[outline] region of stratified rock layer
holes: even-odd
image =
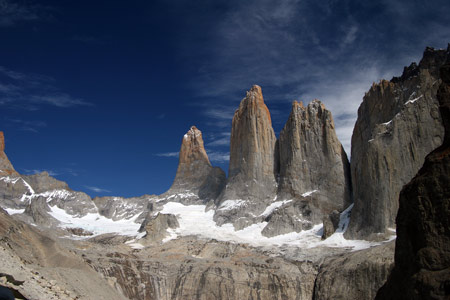
[[[275,196],[277,185],[276,181],[275,152],[276,137],[272,126],[270,114],[268,109],[264,102],[262,92],[259,86],[255,85],[248,91],[246,96],[241,102],[233,117],[230,144],[230,156],[229,171],[227,185],[223,193],[219,199],[220,204],[228,200],[238,200],[247,201],[246,206],[246,211],[254,214],[261,213],[269,202],[273,200]],[[226,214],[235,218],[244,217],[238,213],[243,209],[238,211],[228,210]],[[225,222],[217,214],[217,219],[220,223]]]
[[[426,155],[441,144],[443,139],[443,132],[436,94],[439,84],[439,69],[444,63],[449,51],[427,48],[419,65],[413,64],[404,70],[403,75],[390,81],[383,80],[378,84],[374,84],[366,94],[358,112],[358,118],[353,132],[351,162],[354,203],[351,220],[346,234],[346,238],[376,238],[382,237],[378,233],[386,233],[389,227],[395,227],[395,219],[398,209],[398,197],[402,186],[409,182],[423,164]]]
[[[176,195],[180,195],[177,200],[181,202],[191,202],[199,199],[204,202],[216,199],[225,185],[226,177],[225,173],[218,167],[212,167],[205,150],[201,131],[194,126],[192,126],[189,131],[185,134],[183,138],[179,156],[179,163],[175,179],[169,191],[164,194],[164,196]],[[187,198],[186,195],[192,195]]]
[[[290,262],[279,257],[272,257],[244,245],[232,243],[195,239],[185,237],[133,253],[115,252],[112,248],[105,251],[92,251],[93,247],[83,252],[85,258],[92,267],[107,278],[114,278],[116,288],[121,291],[130,299],[150,300],[155,299],[166,300],[196,299],[203,300],[216,299],[220,300],[243,299],[293,299],[297,300],[312,299],[315,278],[317,273],[316,267],[310,262]]]
[[[332,299],[335,300],[373,300],[378,290],[384,283],[393,267],[394,263],[393,255],[394,251],[394,243],[392,242],[379,246],[355,252],[340,255],[336,257],[327,258],[321,266],[315,284],[313,300],[318,300]]]
[[[395,257],[395,267],[385,285],[379,292],[376,299],[450,299],[450,293],[450,63],[447,63],[441,70],[442,83],[437,96],[441,105],[440,109],[445,129],[445,139],[443,145],[428,155],[423,166],[413,180],[402,189],[400,196],[400,205],[397,217],[397,235]]]
[[[314,205],[326,215],[334,210],[343,211],[351,202],[350,166],[346,154],[336,135],[332,115],[319,100],[314,100],[305,108],[302,103],[294,102],[291,113],[287,122],[280,134],[279,142],[280,174],[278,193],[278,200],[298,198],[302,198],[304,194],[309,192]]]

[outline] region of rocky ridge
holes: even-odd
[[[431,48],[427,48],[419,65],[413,64],[405,69],[401,77],[395,77],[390,81],[382,80],[379,84],[374,84],[366,94],[358,111],[358,118],[352,135],[352,155],[351,170],[353,187],[354,203],[351,222],[346,233],[346,238],[363,238],[376,239],[383,238],[383,234],[388,233],[388,228],[395,228],[395,218],[398,208],[398,197],[401,189],[416,173],[423,164],[426,155],[441,144],[443,139],[443,127],[439,112],[439,106],[436,95],[439,84],[439,68],[443,65],[450,50],[435,50]]]
[[[284,146],[280,146],[281,141],[275,142],[269,114],[259,87],[255,86],[249,91],[236,112],[233,124],[229,179],[225,190],[213,188],[209,196],[201,198],[200,192],[206,173],[212,168],[204,149],[201,134],[195,127],[191,128],[181,145],[179,169],[170,193],[158,196],[145,196],[126,199],[119,197],[103,197],[92,199],[86,194],[72,191],[67,185],[45,174],[28,176],[5,177],[0,180],[0,203],[14,216],[9,216],[0,209],[0,245],[6,252],[0,254],[9,257],[16,255],[15,261],[30,272],[39,272],[43,278],[25,277],[35,285],[29,291],[21,289],[31,300],[35,289],[49,286],[53,294],[52,280],[61,282],[54,297],[78,297],[135,299],[241,299],[370,299],[384,282],[392,266],[393,244],[366,243],[360,247],[375,247],[355,252],[350,252],[354,246],[341,238],[345,227],[341,221],[349,217],[351,205],[337,222],[339,212],[348,205],[348,180],[346,176],[344,155],[339,150],[340,143],[336,140],[331,114],[316,100],[306,108],[294,103],[295,111],[286,126]],[[309,190],[294,181],[298,160],[307,158],[306,153],[315,152],[307,168],[319,170],[324,166],[330,168],[333,158],[337,165],[336,173],[343,176],[321,185],[323,191],[340,191],[334,200],[316,198],[313,187]],[[264,236],[259,237],[264,242],[270,237],[312,229],[297,236],[304,239],[306,235],[318,246],[300,246],[280,245],[280,240],[272,239],[270,244],[258,247],[236,241],[228,242],[232,226],[241,233],[254,234],[257,228]],[[201,234],[182,234],[187,221],[199,224],[199,217],[214,217],[216,221],[229,231],[215,229],[219,235],[212,238]],[[432,236],[432,250],[421,250],[427,267],[440,268],[446,264],[445,255],[435,251],[433,242],[444,245],[447,241],[438,234]],[[86,232],[74,222],[74,228],[67,227],[58,214],[76,221],[83,220],[100,227],[121,224],[120,231]],[[312,227],[323,217],[330,219],[324,236],[331,235],[327,241],[319,242],[322,232]],[[90,283],[84,281],[92,276],[100,288],[90,294],[73,284],[78,281],[90,287]],[[407,69],[401,78],[392,80],[393,84],[420,74],[414,66]],[[440,58],[431,54],[423,65],[431,69]],[[173,214],[162,213],[174,202],[180,210]],[[184,214],[193,203],[196,209],[205,211]],[[277,180],[284,167],[283,186],[277,185]],[[299,172],[306,178],[312,175],[299,168]],[[435,232],[448,227],[439,223]],[[419,103],[420,99],[412,99],[407,105]],[[260,182],[267,183],[262,190],[257,189]],[[74,240],[60,238],[74,235],[78,235]],[[25,225],[22,221],[38,225],[37,227]],[[111,291],[116,292],[116,298],[108,296]],[[208,223],[214,230],[217,223]],[[353,210],[351,219],[358,218]],[[338,228],[338,233],[332,234],[333,228]],[[282,148],[287,150],[285,154],[280,153]],[[312,142],[302,143],[302,138]]]
[[[441,78],[442,82],[439,88],[437,96],[440,104],[440,110],[445,128],[445,137],[442,145],[426,157],[424,164],[418,173],[408,184],[404,186],[400,194],[400,206],[396,220],[397,224],[397,235],[395,255],[395,266],[388,280],[378,293],[376,299],[449,299],[450,295],[450,56],[446,63],[441,69]]]

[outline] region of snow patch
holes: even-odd
[[[9,215],[20,214],[21,214],[26,210],[24,209],[18,209],[8,208],[4,208],[5,211],[7,211]]]
[[[265,217],[269,215],[275,210],[283,205],[287,203],[292,202],[292,200],[284,200],[282,201],[277,201],[270,204],[264,211],[260,216],[264,216]]]
[[[294,232],[269,238],[260,234],[268,222],[261,222],[247,227],[241,230],[236,231],[232,224],[225,224],[221,226],[217,226],[213,219],[214,214],[214,210],[205,211],[206,205],[192,205],[186,206],[180,203],[170,202],[164,205],[161,213],[172,214],[176,215],[180,226],[177,228],[168,230],[169,236],[162,241],[166,242],[179,236],[185,236],[194,235],[217,240],[251,244],[253,246],[278,246],[285,245],[300,248],[312,248],[321,246],[336,247],[347,247],[356,250],[367,248],[381,244],[367,241],[347,240],[343,237],[343,232],[347,229],[351,207],[342,213],[338,231],[325,241],[321,241],[321,233],[323,229],[323,224],[315,225],[312,229],[299,232]]]
[[[28,189],[31,194],[34,194],[35,192],[33,188],[27,183],[29,182],[27,182],[22,178],[21,178],[23,182]]]
[[[219,206],[218,210],[224,210],[222,211],[232,210],[238,208],[246,203],[246,201],[244,200],[226,200]]]
[[[0,180],[5,181],[3,182],[9,183],[16,184],[19,179],[21,179],[21,177],[12,177],[6,176],[4,177],[0,177]]]
[[[67,213],[66,211],[55,206],[51,206],[49,214],[61,223],[59,226],[63,228],[80,228],[86,231],[92,232],[94,236],[107,233],[115,233],[121,235],[136,236],[141,225],[135,222],[139,215],[137,214],[131,218],[122,220],[114,221],[98,214],[99,213],[89,213],[82,217],[76,217]]]
[[[405,104],[405,105],[413,103],[417,101],[418,100],[424,96],[422,95],[418,97],[407,101]]]
[[[313,191],[309,191],[302,194],[301,196],[304,197],[310,196],[312,194],[318,191],[319,190],[311,190]]]

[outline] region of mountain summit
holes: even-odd
[[[182,198],[197,198],[203,201],[213,200],[219,195],[225,184],[226,176],[224,172],[218,167],[212,167],[205,149],[201,131],[193,125],[183,137],[181,147],[179,154],[179,162],[176,175],[173,183],[170,189],[165,194],[178,195]],[[181,195],[188,196],[183,197]]]

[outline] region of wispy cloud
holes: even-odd
[[[0,0],[0,27],[8,27],[13,26],[21,22],[27,22],[41,20],[49,17],[49,7],[45,7],[41,5],[23,1]]]
[[[6,106],[12,108],[30,110],[37,110],[43,105],[48,105],[63,108],[67,108],[77,106],[92,106],[93,104],[82,99],[74,97],[66,93],[60,91],[56,85],[56,81],[52,78],[44,75],[31,74],[27,74],[8,69],[0,65],[0,105]]]
[[[211,151],[207,151],[208,157],[211,162],[220,163],[228,162],[229,160],[229,152]]]
[[[208,37],[203,44],[194,39],[197,44],[187,46],[196,48],[201,55],[195,60],[184,60],[192,67],[193,80],[190,85],[200,99],[205,99],[204,114],[212,120],[208,124],[222,129],[230,127],[233,113],[243,95],[254,83],[262,86],[265,99],[269,107],[273,103],[290,102],[295,99],[308,102],[315,98],[321,99],[334,115],[338,135],[348,152],[350,151],[350,140],[359,105],[364,94],[374,81],[400,74],[403,67],[418,59],[426,45],[442,47],[450,40],[450,29],[448,22],[450,7],[445,0],[415,1],[402,0],[394,2],[385,0],[365,2],[351,0],[318,2],[294,0],[283,0],[275,2],[268,0],[229,1],[228,12],[215,19],[219,20],[207,29]],[[286,120],[276,120],[278,124]],[[279,116],[273,115],[273,120]]]
[[[179,153],[180,152],[167,152],[163,153],[159,153],[155,154],[156,156],[165,157],[178,157]]]
[[[97,193],[111,193],[111,191],[106,189],[93,186],[83,186],[86,188]]]
[[[229,145],[230,141],[230,132],[222,132],[215,139],[215,136],[214,136],[212,141],[207,143],[206,146],[225,146]]]
[[[37,132],[42,128],[47,127],[46,123],[42,121],[37,121],[27,120],[17,119],[5,118],[5,121],[10,125],[20,130],[33,132]]]

